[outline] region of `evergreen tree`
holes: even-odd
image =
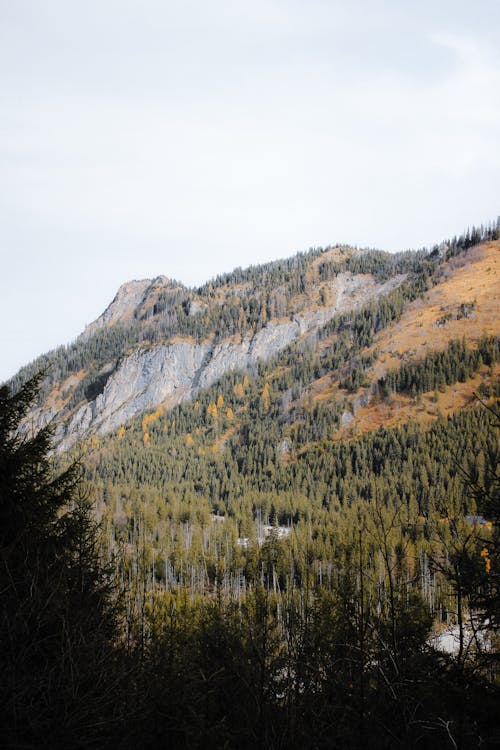
[[[47,426],[33,436],[23,420],[38,391],[41,376],[37,375],[12,396],[7,387],[0,388],[0,589],[2,593],[0,619],[0,711],[0,745],[7,747],[103,747],[115,729],[111,719],[117,713],[116,682],[119,672],[112,640],[115,636],[117,611],[108,573],[99,562],[96,531],[88,505],[79,490],[80,472],[77,463],[56,475],[49,457],[51,429]]]

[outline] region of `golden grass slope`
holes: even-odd
[[[491,241],[472,248],[468,253],[452,259],[445,265],[440,281],[421,298],[410,304],[399,321],[380,332],[371,350],[378,350],[379,357],[367,373],[368,381],[372,383],[389,371],[397,369],[402,362],[422,359],[427,352],[445,349],[451,339],[464,337],[470,347],[474,347],[482,335],[500,335],[500,241]],[[389,427],[413,420],[427,424],[435,420],[439,414],[448,415],[470,403],[482,382],[493,386],[500,377],[500,365],[490,369],[485,367],[470,380],[447,387],[443,392],[425,394],[419,402],[403,394],[394,394],[386,401],[379,403],[370,395],[368,405],[361,405],[360,393],[352,395],[339,388],[339,383],[327,375],[314,383],[311,391],[314,401],[324,402],[344,397],[355,417],[331,437],[335,440],[376,429],[382,425]],[[461,304],[472,306],[467,315],[460,315]]]
[[[426,293],[424,297],[413,302],[404,313],[400,321],[381,332],[374,343],[380,354],[379,363],[383,370],[395,369],[401,358],[410,355],[413,360],[423,356],[428,350],[444,350],[451,339],[465,337],[470,344],[476,343],[483,334],[494,335],[500,333],[500,241],[493,241],[474,247],[466,254],[453,259],[445,267],[443,280]],[[469,317],[456,318],[462,303],[475,305]],[[452,317],[445,322],[448,313]]]

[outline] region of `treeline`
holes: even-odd
[[[468,228],[466,232],[458,237],[455,237],[440,244],[445,250],[445,258],[448,260],[453,257],[466,251],[481,242],[496,240],[500,239],[500,215],[496,221],[492,221],[485,225],[482,224],[478,227]],[[439,252],[439,248],[434,248],[434,253]]]
[[[355,274],[372,274],[380,283],[398,274],[411,274],[420,273],[425,262],[429,266],[428,258],[429,252],[425,250],[390,253],[379,250],[368,250],[358,254],[345,253],[345,258],[339,261],[323,261],[319,267],[319,278],[323,281],[329,280],[340,273],[349,272]]]
[[[197,293],[202,296],[210,296],[218,288],[242,284],[249,284],[254,290],[262,288],[270,292],[278,286],[286,286],[292,291],[304,291],[305,275],[313,260],[332,248],[326,248],[312,248],[307,252],[300,252],[290,258],[249,267],[245,269],[239,267],[228,273],[222,274],[198,288]]]
[[[379,250],[367,250],[360,254],[349,254],[348,248],[342,261],[325,261],[320,264],[319,269],[320,280],[328,280],[339,273],[348,271],[354,274],[371,274],[379,281],[384,281],[397,274],[419,274],[425,266],[432,268],[439,263],[439,259],[443,257],[447,260],[461,253],[482,242],[500,239],[500,216],[495,222],[470,228],[462,235],[444,241],[430,250],[406,251],[395,253],[389,253]]]

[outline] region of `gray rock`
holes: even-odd
[[[116,363],[110,363],[109,369],[114,367],[101,393],[91,402],[81,404],[70,414],[45,407],[32,412],[30,418],[37,429],[51,420],[59,419],[56,434],[60,451],[65,450],[77,440],[89,434],[105,434],[145,411],[156,409],[160,404],[168,408],[180,402],[194,398],[199,390],[213,385],[225,374],[233,370],[254,371],[261,360],[267,361],[299,338],[305,345],[314,345],[316,331],[338,312],[360,306],[372,297],[385,294],[404,280],[404,276],[394,278],[378,286],[370,276],[353,276],[349,272],[337,276],[330,284],[336,303],[328,307],[314,308],[296,315],[290,320],[272,320],[254,334],[250,332],[242,338],[230,337],[219,343],[197,343],[187,339],[146,346],[138,346]],[[86,329],[82,336],[88,337],[99,328],[131,316],[140,307],[153,285],[160,286],[169,282],[163,276],[152,281],[148,280],[130,282],[122,286],[112,303],[98,320]],[[352,413],[343,412],[342,425],[352,420]],[[190,304],[190,314],[196,314],[196,302]]]
[[[134,310],[141,304],[147,291],[152,283],[150,279],[134,280],[121,285],[114,299],[101,316],[87,326],[84,331],[80,336],[80,340],[85,340],[89,338],[99,330],[107,325],[115,323],[128,315],[133,315]]]

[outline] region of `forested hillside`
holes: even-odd
[[[232,748],[465,748],[498,746],[499,651],[500,345],[498,288],[500,239],[498,223],[424,251],[395,254],[341,247],[312,250],[288,260],[232,272],[191,291],[163,277],[124,285],[108,309],[72,346],[60,348],[23,370],[1,394],[3,502],[6,532],[2,538],[2,584],[9,597],[2,622],[3,668],[11,686],[5,689],[5,746]],[[19,486],[30,502],[19,514],[10,488]],[[53,430],[56,450],[49,461],[49,430]],[[32,437],[32,424],[43,429]]]
[[[104,435],[147,410],[168,409],[182,402],[195,400],[198,393],[217,383],[227,374],[239,371],[254,376],[265,363],[274,360],[279,368],[285,360],[301,359],[301,373],[288,368],[288,381],[303,393],[333,385],[338,374],[340,386],[352,392],[374,381],[373,374],[362,375],[371,365],[382,376],[394,367],[394,357],[420,355],[419,349],[443,349],[451,338],[465,338],[474,346],[482,334],[495,335],[495,311],[491,309],[497,277],[497,236],[499,232],[497,225],[470,232],[427,251],[392,254],[340,246],[313,250],[288,259],[227,274],[193,290],[162,277],[123,285],[107,310],[72,344],[49,353],[25,368],[11,382],[14,391],[37,371],[44,371],[39,408],[30,415],[39,428],[50,421],[56,425],[56,441],[64,451],[77,440],[93,434]],[[414,330],[410,341],[397,332],[397,325],[408,327],[408,319],[421,330]],[[398,350],[387,343],[400,336]],[[335,394],[325,394],[328,401],[337,400]]]

